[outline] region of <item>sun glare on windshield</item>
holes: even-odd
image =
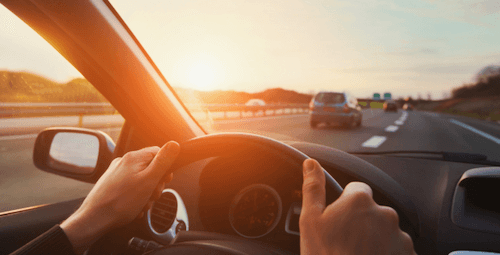
[[[193,63],[189,65],[188,76],[189,81],[193,88],[200,90],[209,90],[213,89],[214,82],[217,75],[223,75],[219,73],[215,74],[214,65],[200,60]]]

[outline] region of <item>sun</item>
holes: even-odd
[[[216,76],[216,71],[213,65],[206,62],[202,62],[200,61],[190,66],[188,73],[188,80],[192,88],[200,90],[209,90],[213,89]]]

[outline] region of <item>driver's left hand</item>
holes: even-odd
[[[77,253],[82,252],[109,229],[130,223],[135,218],[141,215],[150,208],[154,201],[159,198],[164,187],[165,182],[169,182],[172,178],[172,174],[169,170],[180,150],[179,144],[172,141],[165,144],[162,148],[156,147],[150,147],[135,151],[126,153],[123,157],[114,159],[109,167],[92,189],[78,210],[60,225],[68,237]]]

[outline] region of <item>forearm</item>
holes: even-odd
[[[43,254],[71,254],[76,255],[72,245],[65,233],[58,224],[43,234],[39,236],[25,245],[14,252],[10,255],[20,255]]]

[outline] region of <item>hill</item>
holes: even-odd
[[[59,83],[33,73],[23,72],[0,71],[0,102],[102,102],[108,102],[86,79],[82,78],[74,79],[66,83]],[[232,91],[198,91],[190,89],[178,88],[174,88],[177,93],[183,102],[190,104],[202,103],[211,104],[242,104],[253,98],[262,99],[267,103],[309,103],[312,96],[294,91],[275,88],[256,93],[252,93]]]
[[[74,79],[66,83],[59,83],[38,75],[25,72],[20,72],[0,71],[0,102],[108,102],[86,79],[80,78]]]
[[[198,103],[213,104],[243,104],[252,99],[261,99],[270,104],[287,103],[299,103],[297,104],[309,103],[312,97],[311,95],[299,93],[295,91],[278,88],[268,89],[264,91],[256,93],[252,93],[233,91],[223,91],[219,90],[215,91],[199,91],[181,88],[174,88],[176,92],[183,101],[188,104]]]

